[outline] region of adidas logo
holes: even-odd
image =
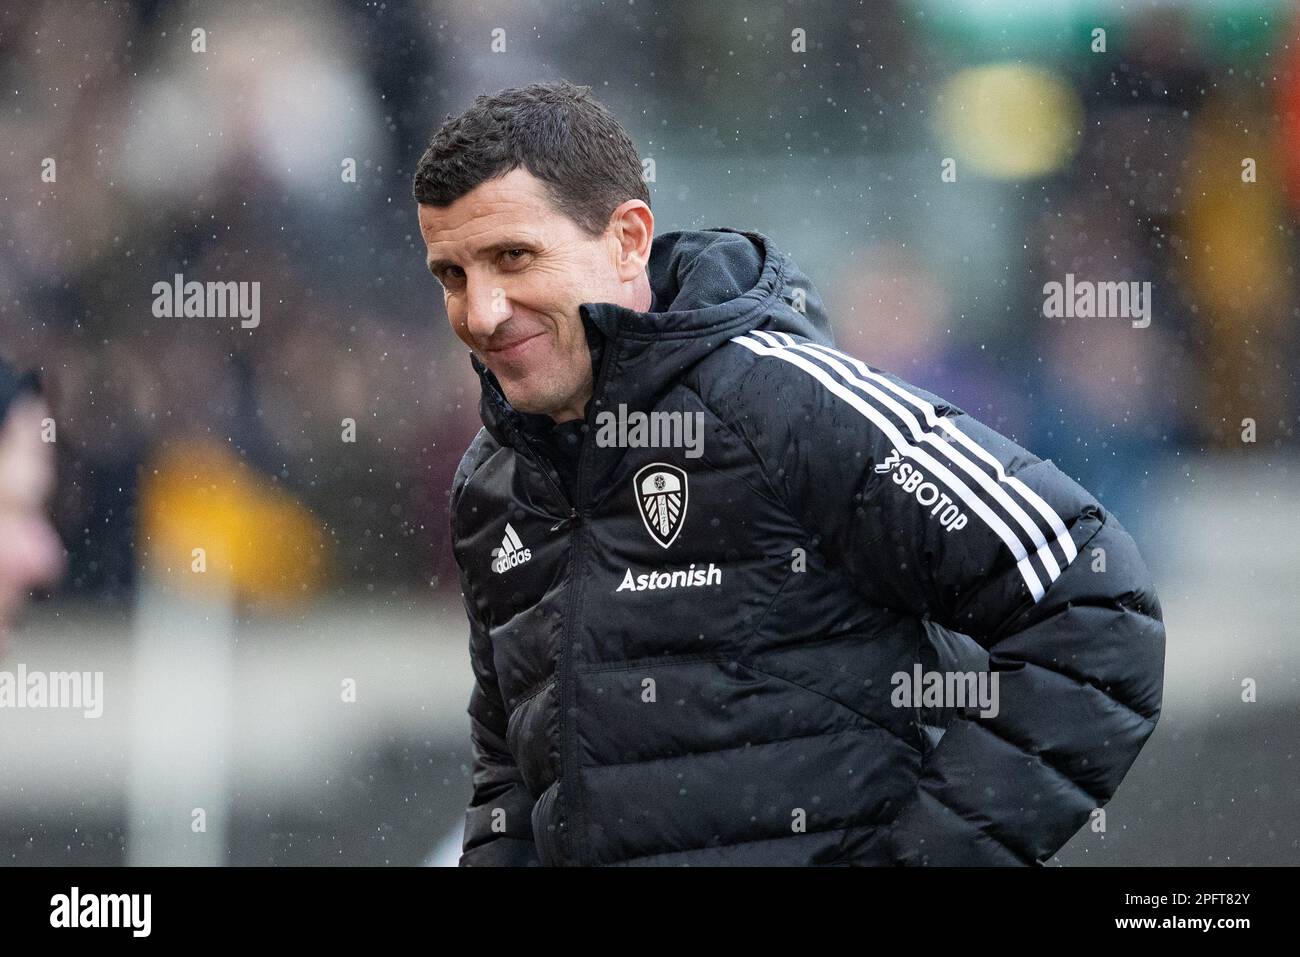
[[[491,552],[492,559],[491,570],[498,574],[503,573],[531,559],[531,550],[524,547],[518,535],[511,525],[507,523],[501,546]]]

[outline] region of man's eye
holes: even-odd
[[[512,249],[506,250],[501,254],[513,262],[517,262],[525,256],[527,255],[527,250],[521,249]]]

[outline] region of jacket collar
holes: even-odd
[[[586,423],[592,428],[600,411],[616,411],[620,402],[630,411],[651,411],[666,392],[701,359],[737,335],[759,328],[790,332],[833,346],[833,338],[819,298],[806,276],[762,233],[719,227],[703,230],[680,230],[662,234],[653,241],[648,273],[657,309],[641,312],[605,302],[582,303],[579,311],[593,358],[593,395],[586,408]],[[521,433],[536,435],[553,425],[549,417],[512,409],[494,374],[471,352],[471,362],[482,383],[480,414],[489,433],[501,444],[519,449],[528,447]],[[625,450],[598,448],[593,442],[586,455],[593,461],[593,474],[602,475]],[[776,307],[799,287],[804,289],[804,311]]]

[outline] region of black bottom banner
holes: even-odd
[[[727,938],[766,935],[775,924],[824,934],[841,928],[865,941],[882,932],[921,933],[927,943],[965,940],[968,945],[1021,939],[1140,938],[1156,935],[1180,941],[1193,934],[1225,944],[1262,931],[1282,932],[1296,872],[1287,868],[1046,868],[1016,869],[618,869],[516,870],[321,868],[0,869],[0,923],[10,941],[35,936],[77,936],[81,943],[158,940],[177,943],[278,942],[328,945],[412,939],[431,946],[489,934],[522,938],[569,923],[585,931],[600,927],[708,937],[710,929]]]

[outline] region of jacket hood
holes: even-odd
[[[585,410],[588,424],[601,409],[624,403],[630,409],[649,410],[691,367],[733,337],[757,329],[794,334],[833,347],[833,335],[820,297],[805,273],[764,234],[721,227],[698,230],[675,230],[655,237],[647,270],[653,296],[651,311],[640,312],[605,302],[582,303],[579,309],[593,357],[594,393]],[[518,446],[517,430],[538,432],[551,426],[549,416],[518,412],[511,407],[494,375],[471,352],[471,360],[484,388],[479,410],[487,430],[502,444]]]

